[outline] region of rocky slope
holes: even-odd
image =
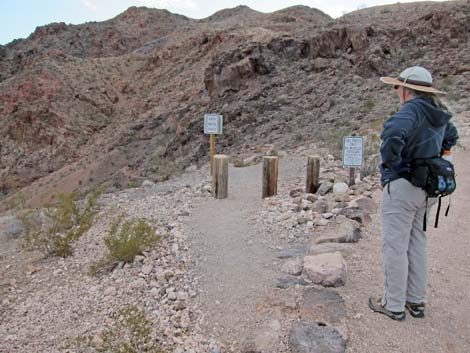
[[[257,153],[264,144],[272,144],[278,149],[290,149],[313,139],[337,147],[343,135],[352,133],[367,134],[376,142],[375,132],[388,115],[396,109],[395,101],[389,99],[389,88],[378,83],[378,76],[385,74],[395,75],[404,67],[417,64],[427,67],[434,73],[440,87],[449,91],[448,102],[460,111],[470,103],[463,93],[469,86],[470,67],[467,60],[470,7],[469,0],[441,3],[400,4],[361,10],[334,20],[317,10],[304,7],[294,7],[269,14],[260,13],[243,6],[221,11],[205,19],[197,21],[159,10],[133,7],[110,21],[73,26],[54,24],[39,28],[28,38],[0,47],[0,187],[3,207],[19,198],[33,206],[52,201],[57,191],[86,190],[106,181],[113,189],[141,183],[142,179],[164,180],[188,167],[197,167],[208,160],[208,138],[202,133],[202,118],[205,111],[224,114],[224,133],[217,141],[218,152],[240,157]],[[372,151],[375,147],[372,142],[368,148]]]

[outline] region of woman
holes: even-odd
[[[408,177],[412,172],[413,159],[422,158],[431,158],[447,153],[456,143],[458,137],[456,128],[450,121],[452,115],[440,102],[437,95],[444,93],[432,87],[432,75],[425,69],[416,65],[405,70],[396,78],[382,77],[381,81],[394,87],[401,105],[400,110],[386,121],[381,136],[382,142],[380,150],[382,159],[381,172],[381,182],[384,189],[382,199],[382,234],[384,273],[384,294],[382,298],[369,298],[369,306],[372,310],[386,315],[392,319],[401,321],[405,319],[405,306],[413,317],[423,318],[426,300],[427,270],[426,234],[423,228],[423,222],[428,204],[425,191],[411,184]]]

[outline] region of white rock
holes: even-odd
[[[330,219],[334,217],[334,214],[330,212],[326,213],[323,213],[321,216],[325,219]]]
[[[335,183],[333,187],[333,193],[336,194],[344,194],[348,192],[349,188],[349,187],[346,183],[342,182],[338,183]]]
[[[340,252],[336,252],[332,253],[328,253],[316,255],[304,256],[304,271],[310,280],[315,284],[319,284],[325,286],[335,286],[335,287],[344,285],[346,281],[347,267],[345,262]]]
[[[149,188],[153,187],[154,185],[155,187],[155,183],[149,180],[145,180],[142,184],[142,187]]]

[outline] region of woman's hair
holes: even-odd
[[[445,111],[449,111],[448,107],[443,103],[437,94],[430,92],[426,92],[410,89],[412,88],[404,87],[406,89],[412,92],[415,96],[431,98],[435,106]]]

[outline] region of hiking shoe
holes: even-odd
[[[419,318],[424,318],[425,314],[424,315],[425,305],[424,303],[416,303],[406,302],[405,307],[408,310],[412,317]]]
[[[388,310],[382,305],[381,300],[381,299],[370,297],[368,303],[370,309],[374,311],[385,315],[392,319],[397,321],[401,321],[405,320],[406,315],[404,311],[402,312],[393,312]]]

